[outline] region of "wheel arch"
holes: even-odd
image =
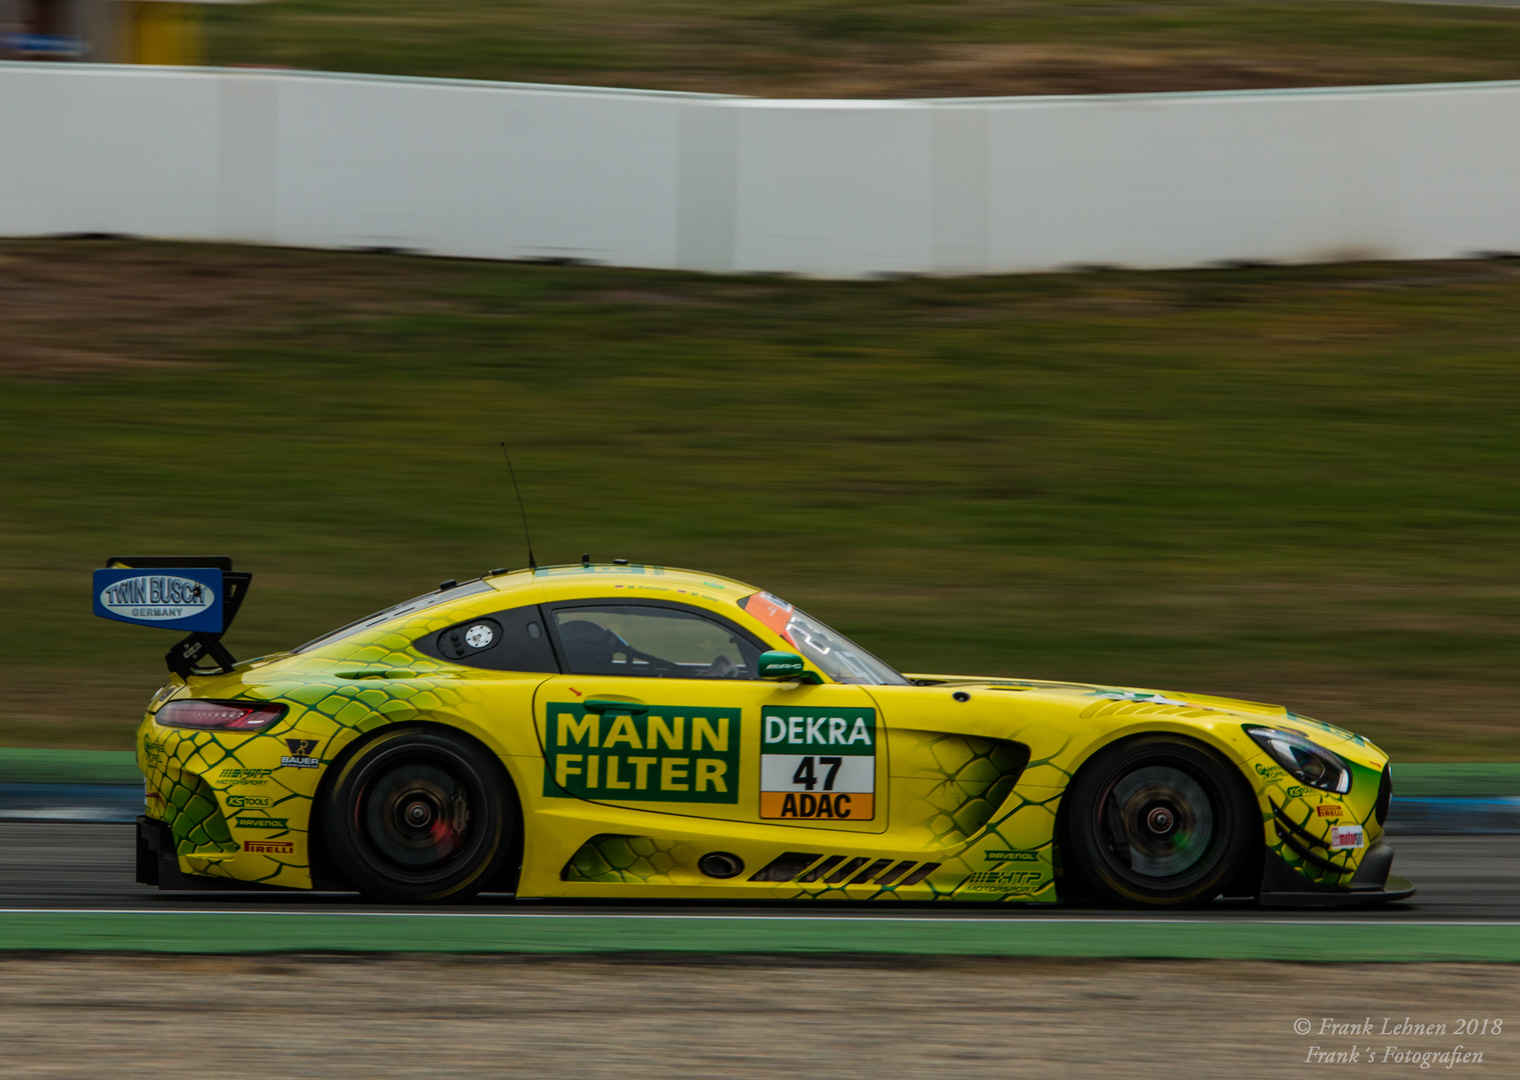
[[[1076,762],[1057,808],[1052,841],[1057,866],[1062,866],[1067,844],[1070,800],[1066,795],[1101,753],[1125,744],[1157,736],[1172,737],[1205,748],[1229,765],[1228,776],[1249,805],[1260,810],[1260,793],[1245,767],[1228,742],[1218,739],[1210,729],[1183,725],[1152,724],[1144,727],[1129,727],[1107,733],[1086,747]],[[1224,896],[1254,896],[1260,889],[1261,877],[1268,846],[1263,830],[1240,871],[1225,888]],[[1071,898],[1065,893],[1078,878],[1064,868],[1057,890],[1062,899]]]
[[[309,867],[314,889],[326,886],[347,887],[327,850],[323,817],[328,811],[331,792],[349,763],[363,749],[384,736],[416,730],[442,731],[473,744],[496,768],[504,797],[516,809],[510,839],[511,847],[496,880],[483,891],[515,891],[520,874],[526,827],[522,801],[514,778],[498,752],[471,732],[455,725],[428,719],[416,719],[378,725],[349,740],[323,772],[312,800],[308,834]]]

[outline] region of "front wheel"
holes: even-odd
[[[368,899],[396,903],[462,900],[474,895],[497,875],[511,843],[515,805],[505,793],[509,782],[500,766],[472,742],[447,730],[406,728],[386,732],[360,747],[343,765],[329,792],[323,812],[323,831],[329,853],[345,879]]]
[[[1157,735],[1126,741],[1101,751],[1079,773],[1067,793],[1066,839],[1073,869],[1105,898],[1132,906],[1196,906],[1215,898],[1241,871],[1256,845],[1261,845],[1260,816],[1228,763],[1212,750],[1185,738]]]

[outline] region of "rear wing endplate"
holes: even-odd
[[[233,670],[236,661],[220,640],[231,626],[251,583],[252,573],[233,571],[230,557],[113,556],[106,560],[106,566],[94,572],[93,605],[96,616],[129,623],[190,632],[168,650],[165,658],[169,670],[180,677],[227,674]]]

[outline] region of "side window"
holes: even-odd
[[[567,671],[582,674],[699,679],[754,679],[760,648],[747,637],[713,619],[690,612],[654,605],[609,605],[556,607],[551,613]]]
[[[537,605],[529,605],[464,621],[419,639],[414,643],[418,649],[429,656],[473,667],[495,670],[556,673],[560,670],[546,632],[541,611]]]

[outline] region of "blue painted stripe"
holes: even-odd
[[[0,820],[17,821],[50,821],[92,823],[130,823],[143,812],[144,789],[142,784],[56,784],[0,783]]]
[[[1520,834],[1520,796],[1491,796],[1487,797],[1451,797],[1395,798],[1390,808],[1387,829],[1390,835],[1505,834]]]
[[[141,784],[58,784],[0,783],[0,821],[65,821],[111,823],[131,823],[143,810],[143,788]],[[1494,796],[1490,797],[1450,797],[1394,798],[1387,825],[1389,835],[1495,834],[1520,834],[1520,796]]]

